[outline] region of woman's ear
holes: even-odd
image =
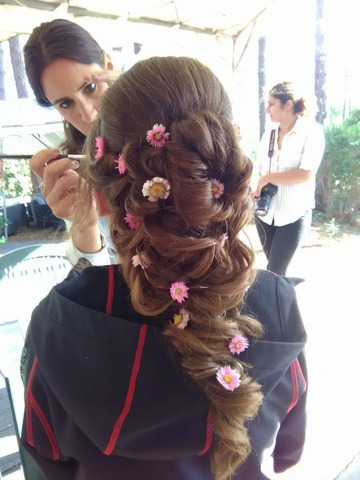
[[[109,54],[105,52],[104,55],[104,69],[107,70],[114,70],[114,65]]]
[[[109,206],[106,198],[102,192],[98,190],[93,190],[93,193],[95,200],[97,208],[97,211],[100,216],[107,216],[110,212]]]
[[[293,100],[290,99],[289,98],[285,104],[285,108],[288,110],[291,110],[292,109],[294,104]]]

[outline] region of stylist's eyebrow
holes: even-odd
[[[64,98],[56,99],[53,103],[54,106],[61,103],[69,98],[67,97],[62,97]],[[81,91],[88,83],[89,82],[84,82],[78,89],[77,91]]]

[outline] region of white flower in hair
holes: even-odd
[[[154,202],[160,199],[168,199],[170,192],[170,186],[169,182],[165,179],[160,177],[155,177],[150,180],[146,181],[143,186],[142,191],[144,197],[148,197],[149,201]]]
[[[183,308],[181,308],[179,312],[180,313],[174,314],[173,319],[173,323],[176,327],[180,329],[184,329],[187,325],[189,321],[190,317],[188,312]]]
[[[149,267],[150,262],[146,259],[144,255],[143,255],[141,259],[140,256],[137,254],[133,256],[131,260],[132,262],[133,267],[137,267],[140,266],[143,270]]]

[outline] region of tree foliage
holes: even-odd
[[[4,160],[4,168],[5,190],[5,194],[7,198],[15,198],[17,197],[31,195],[33,191],[33,189],[30,172],[29,164],[28,160]]]
[[[328,213],[339,221],[345,223],[355,225],[360,211],[360,109],[351,112],[348,118],[344,120],[341,124],[331,124],[325,128],[326,145],[324,158],[318,172],[317,179],[317,208],[321,211]]]

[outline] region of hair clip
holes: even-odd
[[[188,292],[189,289],[184,282],[180,281],[182,282],[173,282],[170,288],[170,294],[173,300],[175,300],[179,303],[182,303],[185,299],[189,297]]]
[[[146,181],[143,186],[142,191],[144,197],[148,197],[149,201],[154,202],[160,199],[168,199],[170,192],[170,186],[169,182],[165,179],[160,177],[155,177],[150,180]]]
[[[165,133],[165,126],[161,124],[154,124],[152,130],[148,130],[147,133],[146,139],[151,146],[159,148],[164,146],[166,141],[170,138],[170,133]]]

